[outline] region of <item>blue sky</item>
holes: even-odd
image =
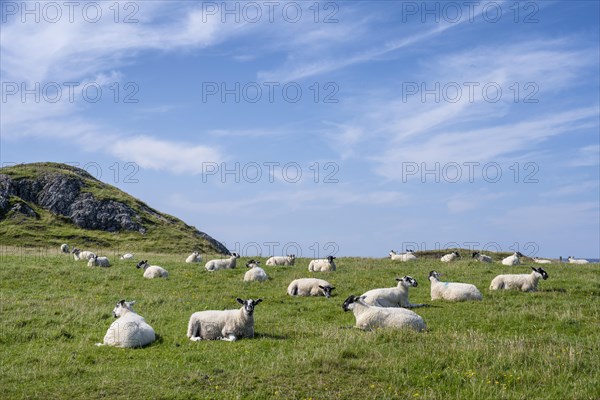
[[[43,161],[67,162],[84,167],[93,175],[206,232],[243,255],[296,253],[305,256],[385,256],[390,249],[431,249],[455,246],[507,251],[518,250],[530,256],[600,258],[599,7],[598,1],[466,2],[335,1],[329,2],[82,2],[70,7],[61,2],[1,2],[1,164]]]

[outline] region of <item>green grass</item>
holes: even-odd
[[[55,252],[5,248],[0,257],[1,318],[0,347],[2,351],[0,377],[3,399],[33,398],[90,399],[107,398],[198,399],[344,399],[348,398],[457,399],[600,399],[600,300],[599,265],[575,266],[565,264],[544,266],[550,276],[537,293],[488,292],[489,281],[500,272],[527,272],[529,266],[511,267],[463,261],[447,265],[431,259],[405,264],[383,259],[338,258],[338,272],[314,275],[329,280],[339,293],[333,298],[292,298],[286,295],[287,284],[295,278],[310,276],[305,259],[298,259],[295,267],[265,267],[271,279],[264,283],[242,283],[246,258],[241,258],[236,270],[208,273],[198,265],[184,264],[185,255],[148,254],[151,263],[162,265],[171,273],[168,280],[145,280],[133,262],[115,260],[111,269],[91,268]],[[341,304],[348,294],[359,294],[371,288],[393,286],[395,277],[408,274],[419,280],[419,287],[411,289],[410,298],[413,303],[429,303],[433,306],[414,310],[426,320],[427,332],[383,330],[364,332],[354,328],[354,315],[342,311]],[[207,309],[238,308],[235,297],[265,299],[256,309],[256,338],[234,342],[213,341],[190,342],[185,335],[190,313]],[[137,300],[136,309],[158,333],[158,341],[144,349],[121,349],[93,346],[101,341],[112,320],[111,310],[120,298]],[[433,268],[443,273],[446,280],[475,283],[485,295],[482,302],[452,303],[430,301],[427,274]]]

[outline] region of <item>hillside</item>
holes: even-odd
[[[176,218],[153,209],[141,201],[114,187],[96,179],[84,170],[63,164],[51,163],[33,163],[0,168],[0,245],[17,246],[55,246],[65,243],[79,246],[113,248],[128,250],[171,252],[186,252],[198,250],[204,253],[217,253],[228,254],[228,250],[217,240]]]

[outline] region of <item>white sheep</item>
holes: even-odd
[[[125,348],[142,347],[147,345],[155,341],[155,333],[152,327],[146,323],[145,319],[136,313],[132,308],[136,301],[127,302],[121,299],[117,304],[112,313],[114,317],[118,319],[111,324],[107,331],[102,343],[96,343],[97,347],[105,345]]]
[[[519,252],[515,252],[514,254],[503,259],[502,262],[503,265],[510,265],[508,266],[520,265],[520,257],[524,257],[522,256],[524,255]]]
[[[465,301],[472,300],[482,300],[482,294],[474,285],[465,283],[449,282],[442,282],[438,280],[441,274],[435,271],[431,271],[429,275],[429,279],[431,283],[431,300]]]
[[[202,258],[199,252],[195,251],[187,257],[185,261],[186,263],[190,263],[201,262],[202,260]]]
[[[308,270],[312,272],[328,272],[336,270],[336,266],[333,260],[337,257],[332,256],[328,256],[327,259],[319,259],[313,260],[309,263]]]
[[[543,268],[539,268],[531,267],[533,272],[529,274],[508,274],[496,276],[492,281],[490,286],[490,290],[513,289],[525,292],[532,291],[537,291],[538,282],[540,278],[546,280],[549,276]]]
[[[243,306],[239,309],[218,311],[214,310],[201,311],[192,314],[188,324],[187,336],[193,341],[197,341],[205,339],[212,340],[219,339],[229,341],[234,341],[240,338],[253,338],[254,334],[254,307],[260,303],[262,299],[252,300],[254,299],[243,300],[238,298],[235,300]]]
[[[91,258],[96,256],[96,254],[92,252],[88,251],[82,251],[78,248],[74,248],[72,251],[75,260],[88,260]]]
[[[287,289],[288,295],[293,296],[325,296],[326,298],[330,298],[335,287],[325,280],[313,278],[300,278],[292,281],[289,285]]]
[[[553,262],[551,261],[546,259],[542,259],[537,257],[533,257],[533,259],[535,263],[544,264],[549,264]]]
[[[576,264],[587,264],[589,263],[588,260],[582,259],[575,259],[574,257],[570,256],[568,258],[569,263]]]
[[[136,268],[143,268],[144,270],[143,277],[148,279],[159,278],[168,278],[169,274],[165,269],[159,266],[151,265],[148,264],[147,259],[139,262],[136,266]]]
[[[397,287],[372,289],[364,293],[361,297],[364,297],[364,302],[369,305],[381,307],[408,307],[415,306],[410,304],[408,297],[408,292],[410,287],[417,287],[418,285],[417,281],[413,278],[409,276],[405,276],[401,278],[396,278],[397,283]]]
[[[120,256],[121,261],[122,260],[130,260],[134,258],[134,254],[130,253],[126,253]]]
[[[460,259],[460,254],[456,251],[453,252],[448,254],[447,254],[441,257],[440,261],[445,262],[451,262],[457,260],[459,257]]]
[[[398,254],[393,250],[392,249],[389,253],[389,257],[394,261],[399,261],[404,262],[417,260],[417,258],[414,254],[414,250],[407,250],[407,252],[403,254]]]
[[[472,254],[472,258],[475,259],[480,262],[492,263],[493,261],[491,257],[487,255],[480,254],[479,252],[473,252]]]
[[[422,331],[426,329],[426,325],[422,317],[410,310],[403,308],[396,308],[378,307],[369,305],[364,302],[364,297],[350,295],[345,301],[341,307],[346,311],[353,311],[356,321],[356,327],[363,329],[390,328],[406,328],[413,329],[417,331]]]
[[[234,252],[229,258],[225,259],[220,259],[212,260],[208,261],[205,265],[206,270],[210,271],[214,271],[224,269],[232,269],[236,267],[236,260],[241,256]]]
[[[296,256],[293,254],[285,256],[273,256],[268,259],[267,260],[265,264],[265,265],[270,266],[292,266],[294,265]]]
[[[60,251],[63,253],[69,254],[70,252],[68,244],[62,244],[60,247]]]
[[[259,267],[260,261],[251,260],[246,263],[246,267],[250,269],[245,273],[243,281],[249,282],[252,281],[263,282],[268,280],[268,276],[264,270]]]
[[[96,266],[103,267],[109,267],[111,266],[108,258],[106,257],[99,257],[95,255],[92,255],[90,259],[89,257],[88,263],[88,267],[92,267]]]

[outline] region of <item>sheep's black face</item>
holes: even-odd
[[[249,316],[253,315],[254,310],[255,306],[262,302],[262,299],[252,300],[254,299],[243,300],[239,298],[235,300],[239,303],[243,305],[244,310],[245,314],[249,315]]]
[[[414,287],[417,287],[418,285],[417,280],[409,276],[406,276],[402,279],[410,285]]]
[[[336,257],[332,256],[328,256],[327,259],[329,263],[332,263],[333,261]]]
[[[354,302],[356,301],[357,297],[353,295],[350,295],[344,302],[342,305],[342,307],[345,312],[350,311],[352,310]]]
[[[323,292],[323,293],[326,298],[330,298],[332,296],[332,292],[335,288],[336,287],[328,286],[323,286],[319,285],[319,287]]]
[[[429,278],[433,277],[437,278],[436,279],[440,277],[440,274],[438,272],[434,271],[430,271],[429,276]]]
[[[145,261],[141,261],[136,265],[136,269],[137,267],[138,269],[143,267],[145,263]]]
[[[518,252],[516,252],[516,255],[519,257],[524,257],[522,253]]]
[[[477,252],[473,252],[472,254],[472,258],[477,258],[479,255],[479,253]]]
[[[546,271],[541,268],[539,268],[538,271],[542,276],[542,277],[544,280],[548,279],[549,276]]]

